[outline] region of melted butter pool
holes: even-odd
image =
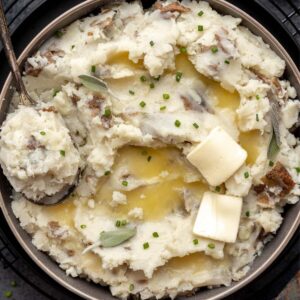
[[[199,78],[207,87],[207,91],[208,95],[218,100],[216,106],[220,108],[227,108],[234,111],[239,107],[240,101],[240,97],[237,91],[235,91],[232,93],[223,88],[219,83],[202,75],[198,73],[194,66],[189,60],[185,54],[180,54],[176,56],[175,65],[177,70],[183,73],[183,76],[194,78]]]
[[[174,148],[169,148],[155,149],[129,146],[122,149],[119,153],[112,172],[117,172],[119,168],[126,168],[129,174],[135,178],[141,180],[149,180],[149,184],[137,188],[131,191],[122,191],[127,197],[127,204],[111,208],[109,204],[112,198],[113,191],[111,186],[111,178],[100,185],[95,198],[98,204],[110,214],[117,218],[126,218],[129,211],[136,207],[143,208],[144,220],[159,220],[173,211],[183,207],[183,197],[182,190],[186,188],[192,191],[200,200],[203,193],[208,189],[206,185],[201,182],[185,183],[183,179],[186,173],[190,172],[190,168],[181,156],[180,151]]]

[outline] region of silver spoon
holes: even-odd
[[[16,58],[13,48],[11,40],[9,31],[6,20],[2,3],[2,1],[0,0],[0,32],[1,38],[7,59],[10,66],[13,77],[15,81],[16,88],[19,93],[20,99],[20,103],[25,106],[33,106],[37,103],[29,95],[26,90],[24,83],[23,83],[21,74]],[[55,194],[50,196],[46,196],[42,198],[37,201],[25,197],[30,201],[36,204],[45,205],[52,205],[57,203],[63,200],[70,195],[78,184],[80,177],[81,172],[82,171],[78,170],[74,182],[70,185],[65,185],[60,191]]]

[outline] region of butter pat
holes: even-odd
[[[212,130],[205,140],[197,146],[187,155],[187,159],[198,169],[210,185],[217,186],[223,183],[237,171],[244,163],[247,157],[247,152],[224,130],[220,127],[217,127]]]
[[[194,225],[193,232],[195,235],[229,243],[233,243],[236,241],[239,225],[242,206],[242,197],[237,197],[225,195],[222,195],[210,192],[206,192],[203,196],[196,220]]]

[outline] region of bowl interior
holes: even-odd
[[[59,283],[80,296],[86,299],[114,299],[107,288],[103,288],[98,285],[83,280],[70,277],[66,275],[48,255],[36,249],[31,243],[31,238],[20,226],[11,209],[11,188],[2,172],[0,174],[0,186],[1,196],[0,203],[6,219],[19,242],[32,259],[47,273]],[[285,218],[283,223],[275,238],[266,246],[261,256],[254,261],[252,268],[245,278],[229,287],[222,287],[211,290],[205,289],[191,297],[180,297],[180,299],[215,299],[222,298],[230,294],[244,286],[260,274],[271,264],[280,253],[288,242],[297,228],[300,222],[300,201],[298,204],[288,207],[285,212]],[[256,34],[262,36],[265,41],[287,62],[287,67],[285,76],[296,88],[299,96],[300,94],[300,75],[298,70],[288,55],[271,34],[269,33],[259,24],[248,15],[232,5],[222,0],[209,0],[208,2],[219,12],[223,14],[229,14],[243,19],[243,24]],[[56,19],[37,35],[20,56],[19,63],[23,64],[26,58],[35,52],[47,38],[48,38],[58,29],[65,26],[73,21],[86,15],[101,6],[113,2],[108,0],[92,0],[84,2],[68,11]],[[11,78],[9,75],[3,88],[0,99],[0,125],[5,118],[13,92]],[[148,7],[156,1],[143,0],[144,7]]]

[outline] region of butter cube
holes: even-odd
[[[211,192],[205,192],[203,196],[196,220],[194,225],[193,232],[196,235],[224,242],[231,243],[236,241],[239,225],[241,212],[242,208],[242,199],[243,198],[213,193]]]
[[[244,163],[247,157],[247,152],[224,130],[220,127],[217,127],[212,130],[205,140],[194,148],[187,156],[187,158],[200,172],[211,186],[217,186],[223,183],[237,171]]]

